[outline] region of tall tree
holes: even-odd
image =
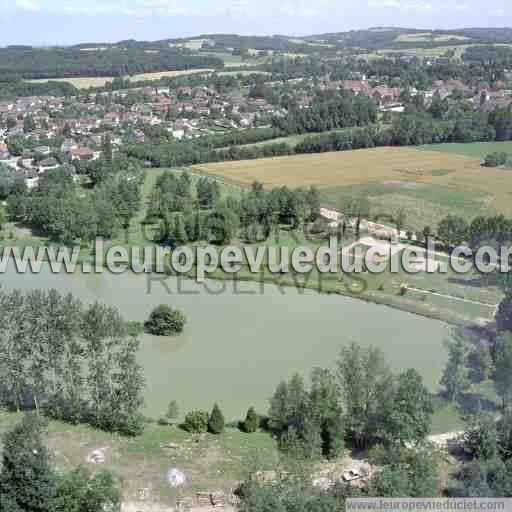
[[[431,395],[424,385],[421,375],[415,369],[410,369],[399,375],[396,390],[386,403],[384,409],[383,430],[390,439],[404,445],[408,442],[418,443],[424,440],[430,431],[433,408]]]
[[[392,376],[381,351],[372,347],[365,349],[354,343],[349,347],[342,349],[337,365],[339,384],[342,392],[344,409],[346,417],[347,428],[354,437],[357,444],[365,446],[370,436],[378,430],[384,404],[389,397],[389,391],[392,381]]]
[[[503,411],[505,411],[510,405],[512,398],[512,333],[507,332],[499,335],[496,342],[495,355],[496,372],[495,379],[495,386],[497,394],[501,397]]]
[[[39,417],[33,414],[27,414],[17,426],[6,434],[3,441],[2,468],[0,475],[0,504],[7,504],[7,508],[12,507],[11,511],[30,512],[48,512],[55,493],[55,479],[51,472],[48,453],[42,441],[42,433],[43,425]]]
[[[448,361],[441,380],[441,385],[445,388],[448,399],[455,402],[465,390],[469,387],[470,383],[466,366],[466,342],[462,336],[458,335],[447,343],[448,353]]]

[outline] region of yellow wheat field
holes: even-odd
[[[482,168],[480,160],[466,156],[405,148],[386,147],[373,149],[306,155],[300,155],[253,160],[209,164],[195,167],[200,171],[221,176],[225,179],[248,185],[256,180],[270,186],[304,187],[314,185],[323,188],[330,188],[371,183],[402,183],[430,185],[456,191],[481,193],[486,196],[488,206],[506,214],[512,214],[512,170]]]
[[[28,80],[29,82],[38,83],[42,83],[50,81],[67,82],[79,89],[86,89],[92,87],[103,87],[108,82],[110,82],[115,78],[111,77],[72,77],[70,78],[63,78],[41,79]],[[127,77],[132,81],[153,80],[157,80],[164,77],[172,77],[195,74],[211,72],[214,70],[207,68],[201,68],[199,69],[181,70],[165,71],[140,74]]]

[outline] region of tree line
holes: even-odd
[[[63,296],[55,290],[46,291],[32,291],[24,294],[18,290],[10,291],[0,290],[0,307],[4,316],[0,331],[0,405],[15,410],[34,410],[49,417],[73,423],[87,423],[104,430],[131,435],[141,434],[143,427],[143,417],[140,411],[143,403],[144,378],[136,357],[139,346],[138,334],[130,324],[126,323],[116,309],[97,303],[87,307],[71,295]]]
[[[313,222],[319,216],[320,198],[318,190],[314,187],[304,190],[292,190],[287,187],[275,188],[266,192],[260,183],[254,183],[249,191],[243,193],[240,197],[228,196],[222,198],[218,183],[205,177],[199,178],[194,187],[189,173],[179,173],[165,172],[157,181],[151,200],[146,222],[159,222],[159,243],[179,245],[189,242],[204,241],[226,243],[239,236],[249,242],[265,240],[272,234],[278,236],[279,226],[285,224],[297,229],[306,222]]]
[[[85,244],[90,243],[95,237],[114,238],[123,228],[126,233],[130,223],[140,206],[140,177],[129,177],[119,174],[111,176],[100,183],[92,190],[85,190],[78,185],[73,178],[56,168],[40,178],[37,186],[30,191],[20,184],[8,198],[7,211],[13,220],[25,222],[33,228],[44,233],[53,241],[66,244],[71,244],[78,240]]]
[[[376,127],[372,126],[349,129],[309,136],[294,146],[286,142],[242,147],[246,143],[243,135],[230,135],[227,139],[219,138],[164,142],[156,141],[138,145],[128,145],[124,150],[128,156],[144,161],[149,161],[155,166],[159,167],[196,165],[203,163],[253,159],[286,155],[351,150],[387,146],[407,146],[453,142],[465,143],[481,141],[512,140],[512,109],[498,109],[487,118],[479,113],[461,113],[449,119],[437,119],[429,112],[415,113],[405,113],[395,118],[390,127]],[[285,117],[280,125],[276,127],[278,131],[252,131],[247,136],[248,140],[258,139],[266,133],[273,138],[283,133],[293,133],[287,130],[298,129],[296,125],[289,124]],[[233,146],[223,149],[215,149],[216,145],[223,142],[232,142]],[[321,126],[331,129],[337,123],[327,120]],[[313,124],[307,126],[315,132],[317,127]],[[305,129],[302,124],[300,130]]]
[[[496,249],[500,246],[506,245],[512,241],[512,220],[502,215],[490,216],[477,216],[470,223],[462,217],[454,215],[449,215],[441,220],[437,227],[437,238],[449,248],[453,248],[468,244],[471,249],[475,250],[484,245],[488,245],[492,246]]]
[[[392,374],[381,351],[375,348],[364,349],[355,343],[341,351],[335,370],[315,369],[311,375],[311,387],[307,389],[301,376],[296,375],[288,382],[281,382],[270,401],[268,416],[269,426],[277,438],[281,451],[304,459],[337,458],[343,451],[347,440],[356,447],[363,448],[383,442],[401,446],[424,441],[430,431],[431,417],[433,413],[432,398],[417,371],[407,370],[397,376]]]
[[[49,81],[47,82],[35,83],[13,78],[13,79],[1,79],[0,86],[0,100],[5,100],[14,99],[18,97],[37,96],[49,96],[60,97],[77,95],[78,91],[72,84],[65,82]]]

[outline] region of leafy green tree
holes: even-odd
[[[496,321],[497,327],[499,331],[512,331],[512,289],[505,289],[505,295],[498,307],[496,314]]]
[[[55,494],[55,478],[51,471],[48,453],[42,439],[42,433],[43,425],[40,418],[35,414],[26,414],[20,423],[5,435],[3,440],[2,469],[0,475],[0,504],[6,504],[12,511],[29,512],[47,512],[50,508],[52,500]]]
[[[483,165],[486,167],[498,167],[507,163],[508,157],[507,153],[501,152],[495,152],[490,154],[485,157]]]
[[[486,460],[492,460],[496,458],[498,451],[498,435],[496,422],[493,417],[480,415],[481,416],[472,417],[468,423],[464,436],[464,446],[465,450],[476,458]]]
[[[417,449],[393,448],[391,453],[386,454],[388,459],[381,470],[372,477],[368,487],[368,496],[373,497],[410,497],[414,498],[439,497],[441,490],[439,463],[437,454],[428,448]]]
[[[477,459],[463,466],[461,478],[462,484],[462,495],[468,497],[480,497],[484,498],[495,497],[512,497],[512,466],[510,461],[505,462],[498,458],[491,460],[485,460]]]
[[[507,332],[499,335],[496,342],[495,355],[496,372],[495,377],[495,388],[502,401],[503,412],[508,408],[512,399],[512,333]]]
[[[384,407],[383,430],[388,438],[403,445],[408,442],[418,443],[426,438],[430,431],[432,414],[434,413],[431,395],[424,385],[421,375],[415,369],[410,369],[399,375],[396,390],[386,402]]]
[[[161,305],[153,310],[149,318],[145,323],[145,330],[151,334],[159,336],[169,336],[176,335],[182,332],[186,323],[186,319],[184,315],[181,311],[173,309],[166,305]]]
[[[165,418],[171,423],[177,420],[179,416],[179,407],[177,401],[173,400],[169,403],[167,410]]]
[[[174,230],[174,239],[181,245],[187,242],[188,238],[187,233],[185,227],[185,220],[183,214],[179,213],[175,215]]]
[[[390,399],[389,393],[392,383],[392,376],[381,351],[372,347],[365,349],[355,343],[350,346],[342,349],[337,365],[337,375],[343,401],[347,432],[350,432],[359,446],[364,447],[371,436],[375,434],[379,428],[385,402]]]
[[[214,404],[212,411],[209,418],[208,424],[208,428],[211,433],[216,434],[221,434],[224,430],[225,426],[225,422],[224,417],[218,405],[219,404]]]
[[[109,134],[107,134],[103,137],[102,146],[102,155],[107,165],[111,166],[113,158],[113,151],[111,138]]]
[[[246,417],[242,425],[244,432],[249,433],[253,433],[257,431],[259,427],[259,417],[254,408],[251,406],[247,412]]]
[[[50,512],[94,512],[103,510],[120,511],[121,499],[121,494],[111,474],[104,470],[93,476],[90,473],[86,468],[79,468],[69,473],[57,476],[56,491],[51,503]]]
[[[15,187],[15,183],[13,177],[10,175],[5,166],[0,164],[0,199],[5,199],[14,191]]]
[[[466,221],[461,217],[450,215],[442,220],[438,226],[437,230],[438,236],[440,239],[451,247],[457,247],[462,245],[467,238],[469,227]]]
[[[138,338],[134,336],[127,337],[122,340],[119,349],[115,355],[115,363],[118,370],[112,374],[112,380],[114,384],[113,398],[115,406],[115,430],[123,434],[132,436],[142,434],[144,427],[144,418],[141,412],[144,402],[143,393],[145,385],[145,381],[142,368],[138,363],[137,358],[137,353],[139,352],[140,342]]]
[[[207,432],[208,428],[209,420],[209,413],[205,411],[192,411],[185,416],[184,427],[188,432],[195,434],[199,434]]]
[[[466,360],[466,344],[464,338],[460,336],[456,336],[455,338],[447,343],[448,353],[448,361],[441,380],[441,385],[445,388],[448,399],[455,402],[465,390],[469,387],[470,383],[468,375],[468,371],[465,364]]]
[[[345,427],[342,408],[339,399],[339,390],[335,376],[330,370],[318,369],[313,370],[311,379],[312,381],[311,389],[309,393],[309,403],[308,408],[309,414],[313,420],[319,427],[322,440],[322,454],[329,459],[335,458],[341,455],[344,449]]]

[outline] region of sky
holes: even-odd
[[[0,45],[17,44],[45,45],[50,44],[73,44],[81,42],[114,42],[125,39],[152,40],[190,36],[206,33],[234,33],[252,35],[269,35],[273,34],[304,35],[381,26],[394,26],[422,28],[501,27],[512,26],[512,2],[507,0],[133,0],[0,0]]]

